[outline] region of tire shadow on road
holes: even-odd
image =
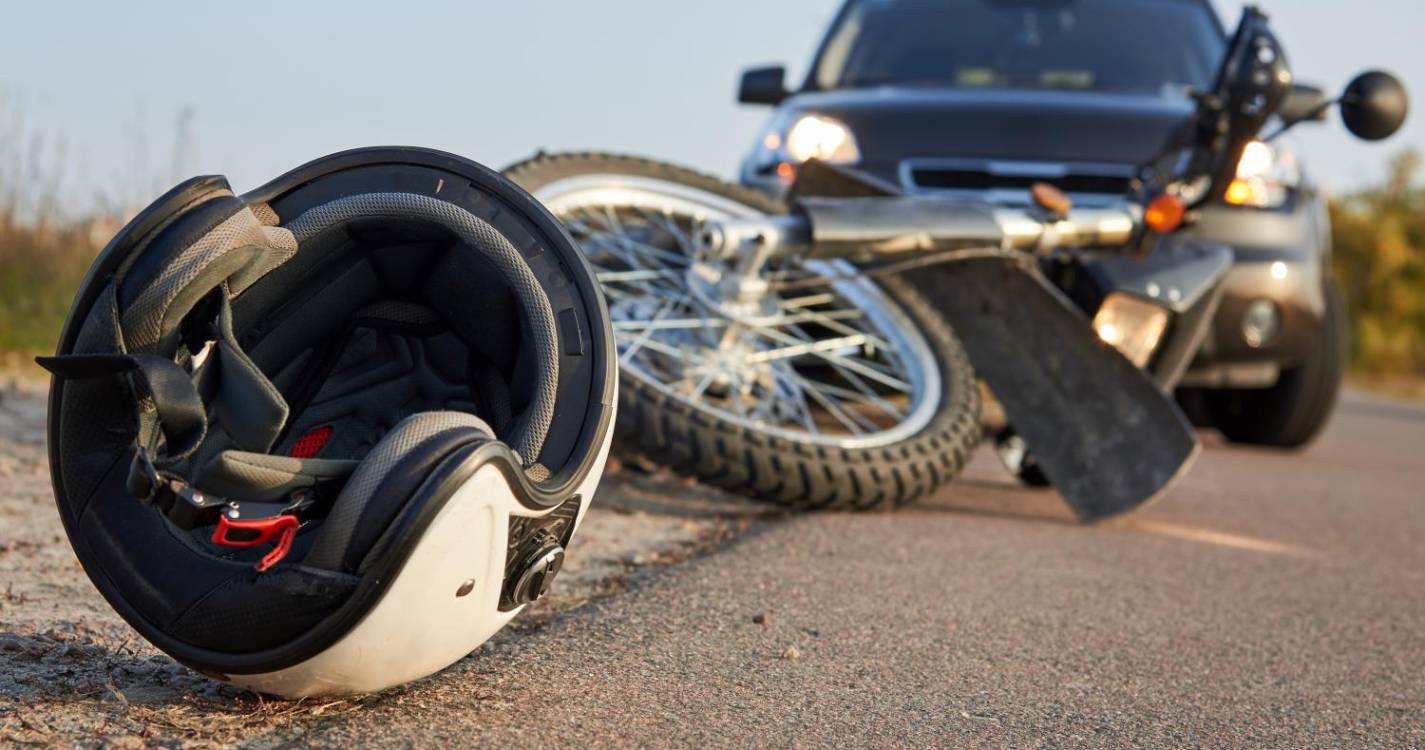
[[[913,507],[918,510],[997,518],[1027,522],[1077,526],[1081,525],[1068,507],[1052,488],[1029,488],[1009,480],[999,481],[971,478],[963,478],[952,483],[947,489]]]
[[[777,506],[761,503],[708,486],[638,459],[623,460],[611,456],[606,472],[594,501],[597,507],[624,513],[641,513],[689,518],[771,518],[786,515],[788,511]]]
[[[1080,525],[1073,513],[1054,489],[1030,487],[1021,483],[1003,467],[990,447],[983,445],[971,457],[962,474],[930,497],[910,506],[911,510],[997,518],[1026,522],[1062,525]]]

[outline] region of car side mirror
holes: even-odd
[[[738,99],[739,103],[752,104],[777,105],[788,97],[789,93],[785,86],[785,66],[777,65],[749,69],[743,72],[739,88]]]
[[[1322,88],[1304,84],[1294,84],[1287,93],[1277,112],[1278,116],[1285,122],[1291,123],[1324,121],[1331,102]]]
[[[1339,106],[1343,121],[1348,130],[1361,139],[1369,141],[1378,141],[1389,137],[1399,130],[1405,121],[1408,113],[1408,95],[1402,83],[1391,74],[1381,71],[1369,71],[1358,76],[1349,83],[1340,100]]]

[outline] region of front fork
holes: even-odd
[[[1075,212],[1072,219],[1054,216],[1043,210],[1009,210],[974,201],[881,196],[807,197],[796,200],[795,213],[706,223],[695,236],[700,256],[719,266],[718,297],[736,319],[768,297],[767,264],[778,257],[847,258],[862,266],[867,274],[886,273],[996,254],[1042,259],[1053,281],[1090,315],[1124,295],[1167,311],[1172,321],[1159,346],[1144,363],[1166,393],[1176,386],[1201,345],[1221,297],[1221,282],[1232,265],[1232,251],[1224,246],[1169,236],[1152,239],[1149,253],[1134,212],[1124,209]]]
[[[1123,513],[1160,496],[1194,459],[1199,447],[1188,423],[1161,384],[1101,339],[1082,309],[1040,271],[1038,254],[1053,248],[1083,246],[1119,247],[1134,244],[1136,222],[1126,211],[1079,212],[1074,218],[1039,217],[972,202],[882,196],[799,199],[795,214],[706,223],[695,236],[700,258],[723,269],[719,283],[724,301],[767,295],[765,266],[778,257],[844,258],[870,265],[869,274],[897,271],[932,260],[937,267],[904,275],[938,307],[963,343],[978,374],[987,382],[1047,476],[1080,519],[1093,520]],[[1115,262],[1085,264],[1111,293],[1134,294],[1188,311],[1197,309],[1225,272],[1230,259],[1213,249],[1168,249],[1150,274]],[[1173,271],[1175,294],[1150,295],[1151,278]],[[1187,358],[1193,349],[1191,337],[1180,347]]]

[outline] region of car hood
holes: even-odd
[[[844,121],[854,134],[865,163],[887,165],[912,157],[980,158],[1010,160],[1138,164],[1157,154],[1173,131],[1191,115],[1194,105],[1187,99],[1148,95],[1064,91],[886,88],[876,88],[799,94],[784,105],[801,113],[818,113]]]

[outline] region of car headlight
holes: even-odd
[[[860,155],[854,137],[844,124],[835,119],[821,115],[786,112],[775,118],[764,132],[756,148],[752,163],[760,174],[775,174],[787,184],[795,177],[795,166],[814,158],[827,162],[844,164],[859,161]]]
[[[1280,208],[1289,201],[1292,191],[1298,187],[1301,181],[1301,170],[1294,153],[1285,148],[1261,141],[1251,141],[1247,145],[1237,166],[1236,176],[1227,188],[1225,199],[1229,204],[1259,208]]]
[[[860,157],[854,137],[846,126],[833,118],[817,115],[805,115],[795,121],[785,136],[785,152],[793,162],[802,163],[814,158],[831,163],[855,163]]]
[[[1167,327],[1169,316],[1167,310],[1159,306],[1125,294],[1114,292],[1106,297],[1093,319],[1093,327],[1102,340],[1117,349],[1140,369],[1147,366],[1161,341]]]

